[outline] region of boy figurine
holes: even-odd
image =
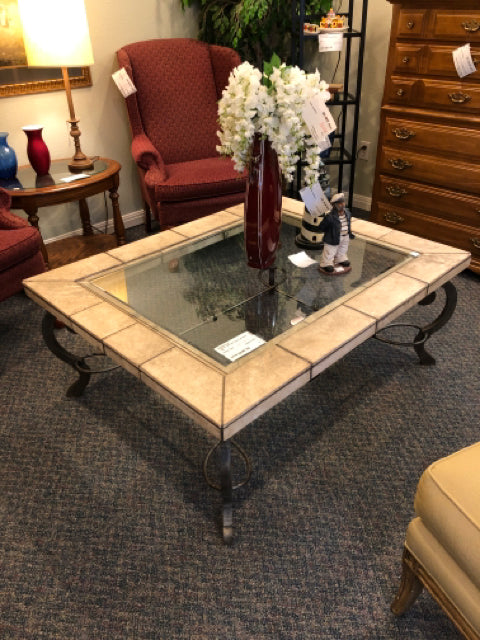
[[[332,210],[325,216],[319,226],[319,230],[324,232],[324,247],[320,262],[320,271],[328,275],[336,275],[348,273],[351,269],[347,254],[349,242],[354,236],[351,231],[351,214],[349,210],[345,208],[345,198],[343,193],[338,193],[331,198],[330,202],[333,206]]]

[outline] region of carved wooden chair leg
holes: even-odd
[[[402,560],[402,574],[399,589],[391,605],[392,612],[396,615],[400,615],[406,612],[413,604],[423,589],[423,585],[415,573],[411,566],[413,558],[407,549],[404,549]]]

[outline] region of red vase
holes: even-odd
[[[39,177],[48,174],[51,162],[49,150],[42,137],[42,133],[43,127],[36,125],[30,125],[22,128],[27,136],[27,154],[31,165]]]
[[[281,220],[282,193],[281,176],[277,155],[268,139],[262,139],[260,134],[255,134],[254,139],[245,199],[245,246],[248,265],[255,268],[264,269],[272,265],[274,261],[279,239]]]

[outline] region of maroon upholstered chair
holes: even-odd
[[[0,301],[22,290],[22,279],[44,272],[46,268],[41,252],[41,238],[37,229],[29,225],[26,221],[10,212],[10,196],[5,190],[0,188]]]
[[[223,209],[243,201],[246,183],[246,177],[235,171],[231,159],[219,155],[215,149],[218,143],[217,104],[232,69],[240,63],[239,55],[230,48],[207,44],[193,39],[178,38],[152,40],[126,45],[117,52],[120,67],[125,68],[138,91],[125,99],[132,133],[132,153],[138,168],[142,192],[146,207],[146,225],[150,231],[150,209],[161,226],[173,226]]]

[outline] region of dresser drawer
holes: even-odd
[[[419,103],[422,107],[443,109],[460,113],[480,113],[480,86],[472,83],[458,82],[441,82],[433,80],[422,80],[419,86],[416,86]]]
[[[421,73],[428,75],[442,76],[446,78],[454,78],[459,79],[453,59],[453,51],[458,48],[458,45],[447,46],[433,45],[424,47],[420,74]],[[476,80],[480,80],[480,47],[471,47],[472,59],[478,63],[475,73],[470,74],[463,79],[469,82]]]
[[[427,21],[427,10],[401,9],[399,12],[399,17],[397,23],[396,36],[402,38],[420,38],[424,36],[425,29]]]
[[[429,37],[445,40],[455,40],[461,42],[480,42],[480,10],[437,10],[432,12],[432,18]]]
[[[394,73],[411,73],[418,74],[422,73],[422,58],[424,54],[424,48],[420,45],[409,45],[397,43],[396,42],[394,56]]]
[[[377,196],[380,201],[391,206],[398,206],[403,208],[420,210],[427,214],[452,222],[477,228],[480,235],[480,195],[476,197],[416,183],[400,180],[384,175],[379,175],[380,184]]]
[[[447,155],[463,156],[468,159],[473,158],[480,159],[480,129],[470,129],[409,120],[405,120],[387,116],[385,119],[384,144],[396,146],[400,149],[416,151],[437,152]]]
[[[463,249],[471,253],[478,260],[480,256],[480,231],[469,227],[450,223],[409,209],[403,209],[399,207],[393,207],[383,203],[378,203],[373,214],[373,221],[383,225],[448,245]]]
[[[406,79],[396,76],[386,85],[385,94],[385,102],[389,103],[405,105],[405,106],[418,104],[420,100],[419,95],[420,88],[419,81],[415,79]]]
[[[413,180],[442,187],[450,188],[469,193],[480,194],[480,166],[473,163],[466,163],[408,151],[400,150],[396,148],[385,146],[381,151],[380,158],[379,171],[402,179]]]

